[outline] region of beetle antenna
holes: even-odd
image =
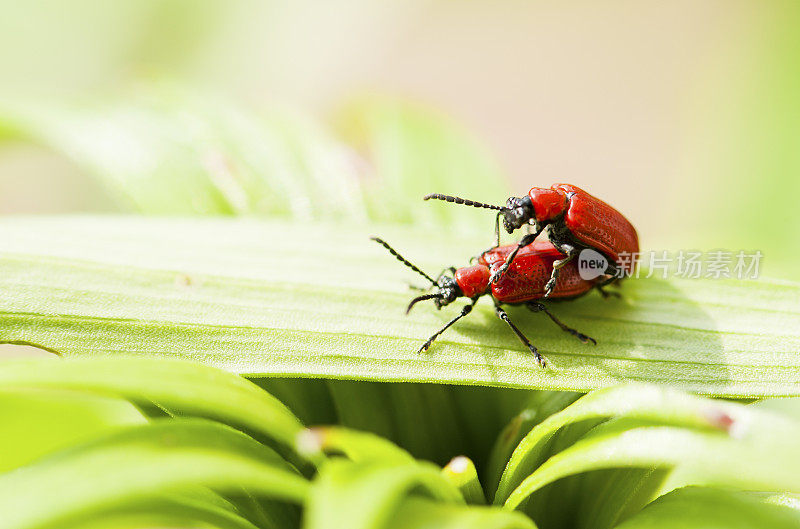
[[[430,199],[440,200],[448,202],[481,208],[503,211],[508,208],[500,206],[492,205],[452,196],[435,193],[424,196],[422,199],[426,201]]]
[[[436,293],[438,294],[428,294],[419,296],[413,299],[408,306],[406,312],[407,315],[417,302],[436,298],[443,299],[444,297],[443,295]]]
[[[436,281],[416,266],[410,262],[402,256],[387,243],[381,239],[376,237],[371,237],[371,241],[372,240],[380,244],[390,252],[394,256],[401,262],[430,281],[433,285],[437,285]]]

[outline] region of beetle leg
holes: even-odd
[[[495,248],[500,246],[500,221],[503,211],[498,211],[496,218],[495,234],[496,238],[496,244]]]
[[[584,343],[590,343],[597,344],[596,340],[568,326],[562,322],[547,309],[544,304],[534,301],[526,303],[527,307],[534,312],[543,312],[564,331],[569,333],[576,337]]]
[[[610,292],[604,289],[602,285],[596,285],[595,287],[604,299],[606,299],[610,297],[621,298],[621,294],[618,292]]]
[[[546,367],[547,363],[536,347],[532,345],[526,336],[522,332],[509,318],[506,312],[497,304],[495,307],[496,313],[499,318],[507,323],[520,340],[530,351],[533,355],[537,363],[542,367]]]
[[[561,269],[579,254],[579,250],[571,245],[563,244],[557,247],[559,250],[566,254],[565,258],[558,260],[553,263],[553,269],[550,278],[544,288],[544,296],[545,298],[549,297],[555,287],[557,278]]]
[[[450,321],[443,327],[428,339],[421,347],[417,353],[421,353],[428,350],[428,349],[437,338],[446,330],[456,322],[470,313],[472,309],[477,302],[479,298],[475,296],[470,303],[463,307],[461,313]]]
[[[493,284],[497,282],[508,269],[519,250],[523,247],[533,243],[536,238],[541,232],[543,230],[537,230],[537,232],[526,235],[518,242],[517,246],[506,258],[505,262],[494,272],[492,274],[490,278],[490,283]]]
[[[503,211],[499,211],[496,217],[495,234],[496,244],[490,247],[476,255],[470,258],[470,264],[471,264],[478,260],[482,256],[486,253],[495,249],[500,246],[500,219]]]
[[[619,285],[617,276],[612,276],[596,284],[595,287],[605,300],[610,297],[622,298],[620,293],[615,291],[611,292],[605,290],[604,286],[611,286],[618,287]]]

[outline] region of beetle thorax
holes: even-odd
[[[479,265],[465,267],[458,269],[455,274],[455,280],[463,296],[471,298],[483,294],[489,289],[490,271],[486,265],[481,264]]]
[[[547,223],[560,216],[565,212],[568,206],[568,198],[566,193],[558,189],[532,188],[529,192],[529,197],[531,201],[534,219],[539,223]]]

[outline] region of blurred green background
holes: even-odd
[[[800,2],[688,2],[533,2],[510,0],[492,2],[432,0],[373,2],[367,0],[274,2],[197,0],[74,1],[39,0],[20,2],[1,0],[0,14],[0,104],[7,106],[23,100],[44,106],[74,101],[125,100],[140,87],[158,83],[218,95],[247,109],[285,103],[330,124],[341,104],[362,94],[379,93],[421,102],[454,118],[489,148],[517,195],[533,186],[570,181],[609,201],[632,219],[646,248],[762,250],[766,276],[792,278],[800,251],[800,223],[796,217],[800,175]],[[2,130],[0,125],[0,213],[124,212],[107,191],[66,155]],[[467,194],[467,190],[433,188],[429,191]]]

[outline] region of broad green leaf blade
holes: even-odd
[[[238,491],[244,489],[263,496],[298,503],[304,500],[308,486],[307,482],[273,451],[241,433],[213,422],[195,419],[173,419],[136,427],[53,455],[14,472],[0,476],[0,510],[3,514],[4,529],[31,529],[79,515],[86,516],[93,511],[104,512],[115,507],[124,509],[128,503],[165,493],[171,494],[183,487],[205,486],[218,491]]]
[[[147,420],[132,404],[122,399],[71,391],[12,388],[0,383],[0,454],[0,472],[4,472],[28,463],[43,455],[124,426],[143,423]]]
[[[104,359],[71,359],[66,361],[38,360],[22,360],[6,361],[0,364],[0,384],[5,388],[45,388],[78,390],[123,397],[134,402],[157,404],[177,415],[206,417],[265,436],[286,447],[293,447],[296,436],[302,429],[300,422],[281,402],[245,379],[207,366],[170,359],[126,358],[108,358]]]
[[[509,496],[505,503],[507,507],[515,508],[537,490],[564,477],[594,470],[613,468],[673,468],[683,465],[693,468],[693,473],[699,484],[762,490],[800,491],[800,464],[796,457],[796,439],[800,432],[800,424],[780,416],[748,409],[742,405],[743,410],[734,417],[728,433],[700,431],[670,426],[651,426],[599,433],[591,435],[549,459],[519,485]]]
[[[656,423],[674,425],[703,430],[717,430],[728,427],[728,421],[742,412],[743,407],[720,401],[714,401],[655,386],[629,385],[592,392],[559,412],[550,416],[532,429],[519,443],[509,459],[500,481],[495,498],[495,503],[500,504],[506,501],[513,490],[538,468],[552,455],[552,440],[557,433],[569,427],[588,423],[588,429],[598,422],[613,418],[649,421]]]
[[[800,510],[784,505],[772,503],[757,495],[740,492],[694,487],[677,490],[658,499],[639,513],[618,526],[619,529],[759,529],[763,528],[778,529],[800,529]]]
[[[435,466],[424,462],[396,463],[366,462],[355,462],[332,458],[322,467],[311,488],[304,518],[306,529],[319,529],[347,527],[354,529],[371,529],[375,527],[383,527],[389,522],[401,503],[411,495],[425,496],[442,502],[463,504],[464,500],[458,490],[449,483]]]
[[[598,346],[585,345],[559,330],[545,317],[520,308],[510,308],[510,315],[549,358],[552,368],[540,369],[506,326],[496,318],[489,302],[480,303],[475,313],[446,333],[426,354],[416,354],[421,343],[459,310],[461,303],[438,312],[420,305],[408,318],[402,314],[411,294],[405,284],[422,282],[367,237],[377,232],[433,274],[446,264],[462,264],[486,242],[439,238],[435,233],[404,228],[322,224],[208,220],[89,218],[9,219],[0,222],[0,284],[5,295],[0,300],[0,341],[40,345],[70,356],[105,356],[125,353],[190,358],[240,373],[512,386],[529,388],[587,390],[615,385],[629,379],[659,382],[707,394],[732,396],[799,395],[800,383],[800,286],[788,282],[630,279],[620,290],[625,298],[604,300],[594,292],[577,300],[551,304],[553,311],[566,322],[597,339]]]
[[[475,506],[465,506],[433,502],[425,499],[410,497],[401,504],[387,526],[387,529],[536,529],[535,525],[530,519],[519,513],[489,507]]]

